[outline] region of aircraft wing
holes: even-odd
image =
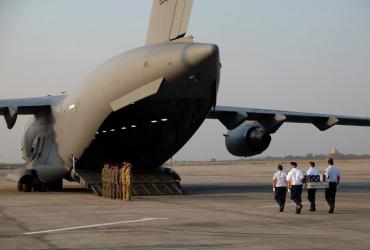
[[[166,42],[175,40],[181,38],[185,36],[190,18],[193,0],[153,0],[152,10],[150,20],[146,43],[146,44],[150,44]]]
[[[228,130],[234,129],[245,121],[255,121],[262,125],[265,129],[271,133],[274,133],[284,122],[299,123],[305,123],[312,124],[322,131],[326,130],[335,125],[369,126],[370,126],[370,118],[347,116],[327,114],[296,112],[277,110],[260,109],[223,106],[216,106],[208,115],[208,119],[218,119]]]
[[[67,96],[61,95],[59,96],[54,96],[36,97],[30,98],[10,99],[6,99],[0,100],[0,115],[3,115],[7,124],[7,126],[10,130],[14,125],[18,115],[26,115],[35,114],[49,110],[51,106],[56,104],[62,101]]]

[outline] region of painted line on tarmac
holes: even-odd
[[[167,220],[170,218],[143,218],[141,219],[133,220],[114,222],[108,223],[96,224],[80,226],[64,228],[48,230],[39,231],[29,232],[23,233],[23,235],[31,235],[40,234],[51,233],[56,232],[73,230],[82,229],[92,228],[99,227],[109,226],[121,224],[128,224],[133,223],[150,221],[157,220]]]
[[[279,206],[276,204],[275,205],[271,205],[259,207],[260,208],[271,208]],[[296,206],[296,204],[294,203],[290,203],[288,204],[284,205],[286,206]],[[303,206],[304,205],[310,204],[307,202],[302,202]]]

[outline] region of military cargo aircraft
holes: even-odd
[[[41,190],[43,186],[50,190],[61,190],[63,179],[76,180],[75,173],[84,170],[93,170],[100,171],[105,163],[131,162],[136,170],[143,172],[156,170],[182,148],[206,119],[218,119],[228,130],[225,139],[226,148],[232,155],[246,157],[260,154],[269,147],[272,135],[284,122],[301,123],[310,123],[323,131],[335,125],[370,126],[370,118],[344,116],[237,107],[217,106],[216,102],[220,78],[221,65],[218,46],[214,44],[194,43],[192,36],[186,35],[193,2],[192,0],[154,0],[147,37],[145,45],[121,54],[103,63],[93,72],[69,95],[16,99],[0,100],[0,115],[4,116],[8,129],[13,127],[19,115],[33,115],[26,125],[22,143],[23,158],[26,162],[24,169],[17,169],[7,177],[17,183],[19,191]]]

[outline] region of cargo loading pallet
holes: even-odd
[[[157,173],[153,174],[137,174],[132,176],[132,195],[135,196],[167,195],[179,195],[184,193],[182,189],[181,185],[179,181],[173,179],[165,174],[161,173]],[[95,171],[77,170],[72,177],[83,187],[94,192],[97,196],[102,196],[102,177],[101,172]]]

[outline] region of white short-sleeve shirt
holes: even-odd
[[[337,177],[340,176],[340,172],[338,168],[339,167],[337,167],[333,165],[329,165],[326,170],[326,174],[329,182],[337,182]]]
[[[319,173],[316,168],[312,167],[311,167],[307,170],[306,174],[309,175],[319,175]]]
[[[286,187],[287,185],[286,176],[287,176],[286,172],[282,171],[278,170],[280,171],[275,172],[273,178],[274,181],[276,181],[276,187]]]
[[[302,185],[303,174],[301,170],[296,168],[292,168],[289,172],[286,178],[287,181],[291,181],[292,185]]]

